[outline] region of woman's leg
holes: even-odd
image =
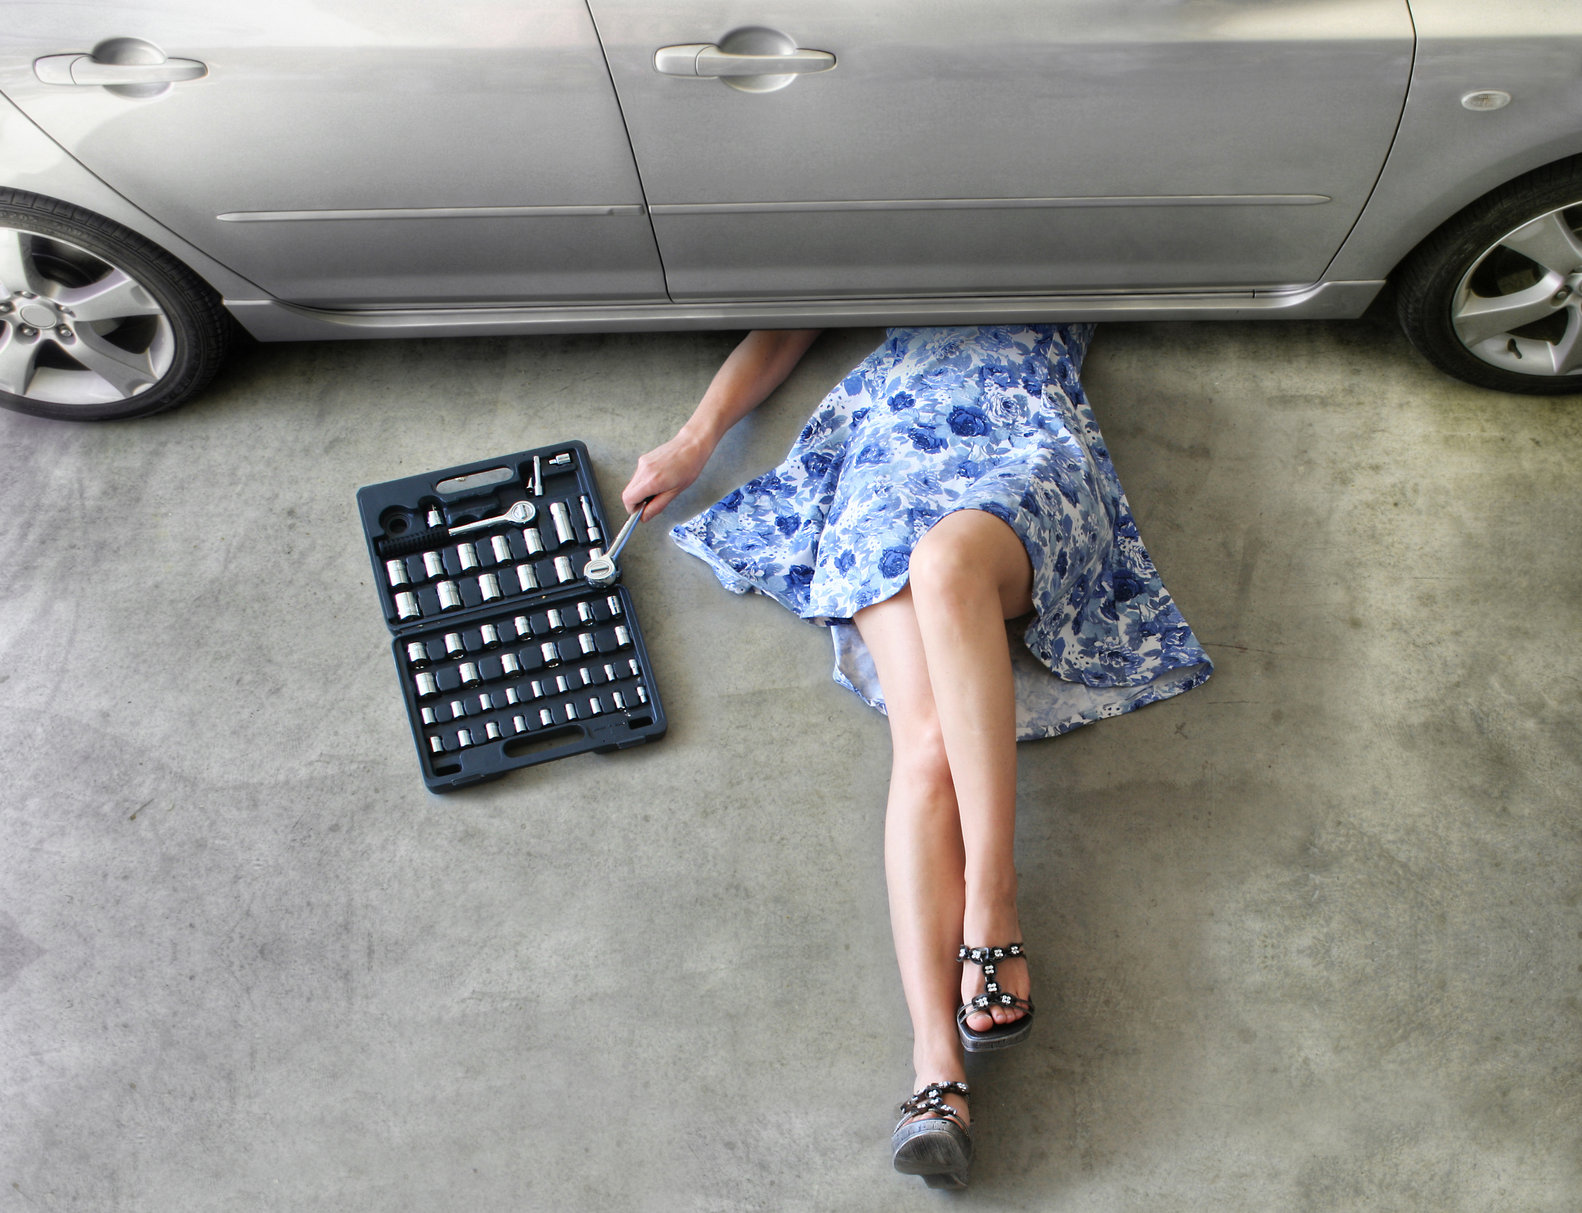
[[[1014,687],[1005,621],[1031,609],[1031,568],[1024,546],[1007,523],[985,512],[973,510],[949,514],[924,536],[913,553],[910,571],[912,602],[926,659],[934,706],[959,809],[964,859],[963,939],[969,945],[1001,945],[1020,940],[1014,855],[1016,748]],[[1031,992],[1026,961],[1002,961],[997,979],[1003,989],[1025,999]],[[980,1031],[1021,1018],[1020,1010],[998,1007],[968,1016],[968,1026]],[[975,966],[964,966],[959,978],[963,1001],[983,990],[982,972]]]
[[[986,513],[971,511],[950,515],[929,532],[913,554],[910,586],[892,598],[858,613],[855,621],[872,657],[888,708],[894,753],[886,827],[886,868],[895,948],[914,1030],[914,1060],[918,1082],[961,1080],[964,1072],[955,1024],[955,1008],[982,978],[976,968],[964,977],[954,955],[961,942],[1003,944],[1019,939],[1014,864],[1015,750],[1014,693],[1004,620],[1030,609],[1031,569],[1021,543],[1006,524]],[[1000,968],[1001,987],[1024,998],[1031,991],[1025,962],[1007,960]],[[1020,1012],[999,1008],[967,1019],[977,1031],[1019,1017]]]
[[[916,1090],[931,1082],[963,1081],[966,1075],[954,1020],[961,974],[955,956],[960,943],[965,904],[964,859],[960,821],[946,753],[939,730],[922,642],[908,590],[858,613],[855,621],[874,662],[887,703],[893,754],[885,833],[885,864],[894,945],[913,1029]],[[965,1117],[967,1101],[952,1095],[947,1100]]]

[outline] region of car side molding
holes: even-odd
[[[662,303],[617,305],[456,307],[343,310],[264,300],[226,299],[225,306],[256,339],[267,341],[465,336],[626,331],[957,324],[1121,320],[1345,319],[1360,316],[1384,286],[1383,280],[1320,283],[1298,287],[1230,292],[1165,292],[1154,294],[1058,294],[1026,296],[767,301],[724,303]]]

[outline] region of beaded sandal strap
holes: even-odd
[[[986,985],[985,992],[975,996],[961,1009],[965,1012],[984,1011],[995,1005],[1031,1012],[1033,1008],[1031,1002],[1001,990],[996,980],[997,963],[1006,959],[1025,958],[1026,952],[1021,942],[998,947],[961,947],[958,953],[958,963],[974,963],[982,968]]]
[[[946,1094],[956,1094],[965,1097],[970,1093],[966,1082],[954,1081],[945,1083],[931,1083],[901,1103],[900,1108],[902,1124],[911,1117],[924,1116],[949,1120],[964,1131],[967,1127],[959,1113],[943,1099]]]

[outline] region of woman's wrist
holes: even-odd
[[[705,414],[702,406],[677,432],[674,439],[696,453],[699,464],[706,463],[736,418],[723,418]]]

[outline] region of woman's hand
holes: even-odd
[[[633,476],[622,492],[622,502],[628,512],[635,512],[645,500],[651,498],[643,512],[642,520],[647,521],[657,515],[680,493],[690,486],[701,473],[712,452],[712,446],[682,431],[667,442],[640,456]]]

